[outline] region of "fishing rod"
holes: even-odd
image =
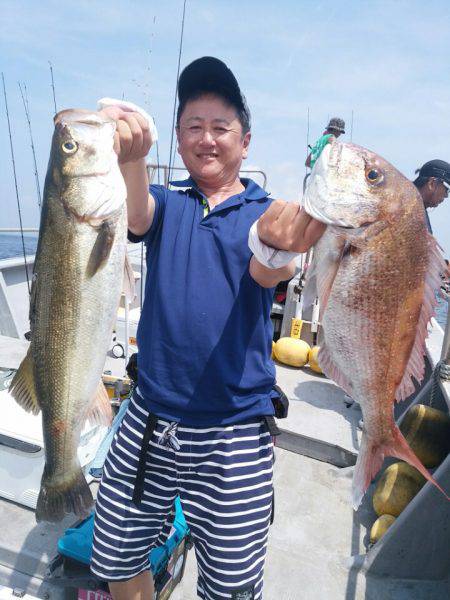
[[[307,164],[309,155],[311,148],[309,143],[310,129],[310,109],[308,106],[307,111],[307,122],[306,145],[306,150],[305,169],[305,173],[302,184],[302,196],[304,195],[306,187],[306,183],[309,176],[308,169],[310,168]]]
[[[8,126],[10,145],[11,156],[15,188],[18,211],[20,224],[22,245],[24,260],[28,291],[29,295],[31,293],[26,256],[23,227],[20,202],[18,188],[14,152],[12,138],[11,127],[8,106],[4,74],[2,71],[2,80],[5,104],[6,114]]]
[[[308,106],[307,111],[307,124],[306,143],[306,158],[308,157],[310,148],[309,146],[310,126],[310,109]],[[307,173],[308,169],[308,168],[305,163],[305,174]]]
[[[143,301],[144,293],[143,287],[144,253],[144,242],[141,242],[140,257],[140,309],[142,314]],[[158,138],[155,142],[156,149],[157,165],[157,176],[158,186],[160,183],[160,171],[159,148]],[[153,30],[151,34],[151,40],[150,45],[149,56],[152,52],[155,25],[156,23],[156,15],[154,15],[153,22]],[[149,58],[149,72],[150,70],[150,57]],[[157,129],[156,121],[155,119],[155,126]],[[150,101],[149,104],[150,107]]]
[[[177,74],[175,88],[174,100],[172,121],[171,134],[171,141],[170,145],[169,160],[168,179],[170,182],[171,176],[172,162],[173,144],[175,124],[175,120],[177,101],[177,89],[180,69],[182,50],[184,31],[185,18],[186,6],[186,0],[184,0],[183,7],[183,12],[181,28],[178,61]]]
[[[48,62],[50,67],[51,81],[53,95],[54,107],[54,114],[58,113],[57,109],[55,93],[55,89],[53,71],[52,64],[49,60]]]
[[[41,210],[41,206],[42,200],[39,179],[33,136],[32,131],[31,122],[26,84],[23,82],[23,90],[20,81],[18,84],[28,124],[29,134],[32,153],[34,163],[35,185],[36,183],[37,198],[39,210]]]

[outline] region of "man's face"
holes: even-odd
[[[448,189],[442,180],[434,178],[430,178],[427,183],[428,188],[428,192],[425,204],[426,208],[432,208],[436,207],[442,203],[446,199],[448,195]]]
[[[212,185],[219,185],[226,182],[234,182],[238,174],[243,159],[247,157],[248,147],[250,140],[250,131],[243,136],[241,124],[236,115],[235,109],[227,104],[219,97],[212,95],[206,95],[187,103],[180,118],[179,127],[177,128],[178,150],[189,173],[196,181]]]
[[[331,128],[328,130],[330,134],[331,134],[336,138],[337,138],[343,133],[339,130],[337,130],[335,129]]]

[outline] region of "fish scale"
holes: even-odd
[[[93,504],[92,494],[81,471],[77,453],[81,430],[87,417],[102,422],[110,422],[111,412],[108,397],[101,380],[106,353],[109,347],[121,293],[126,254],[127,217],[125,187],[113,148],[114,123],[98,114],[74,110],[60,112],[55,118],[55,128],[45,186],[39,238],[34,270],[30,310],[31,342],[28,353],[10,385],[12,396],[27,410],[37,413],[42,409],[45,464],[36,510],[36,520],[60,521],[66,513],[73,512],[80,517],[88,516]]]
[[[402,400],[415,391],[413,379],[420,383],[424,374],[425,341],[427,326],[436,305],[434,290],[439,287],[440,273],[445,268],[436,243],[427,230],[422,200],[414,185],[382,158],[368,150],[352,144],[334,142],[326,147],[316,164],[309,179],[304,201],[306,212],[329,226],[315,247],[313,264],[309,270],[305,293],[309,297],[319,295],[324,339],[319,355],[319,363],[323,371],[361,405],[364,425],[361,444],[353,480],[353,501],[355,508],[359,505],[365,491],[382,464],[384,457],[393,456],[406,461],[416,468],[445,494],[409,447],[394,421],[393,406],[395,399]]]

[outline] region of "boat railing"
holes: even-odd
[[[37,233],[39,232],[39,228],[23,228],[22,229],[18,228],[0,228],[0,234],[9,233],[22,233],[20,232],[27,233]]]
[[[155,178],[159,184],[159,173],[162,172],[163,177],[161,183],[167,187],[171,178],[173,172],[183,172],[187,178],[189,175],[187,170],[183,167],[175,167],[164,164],[156,164],[150,163],[146,165],[150,184],[155,183]],[[267,183],[267,177],[264,171],[255,169],[242,169],[239,174],[243,177],[252,176],[257,176],[262,178],[261,187],[265,188]]]
[[[440,370],[439,374],[441,379],[448,382],[448,393],[450,396],[450,294],[443,290],[442,291],[442,295],[446,300],[448,304],[447,313],[447,317],[446,326],[444,332],[444,337],[440,361]],[[447,401],[450,411],[450,398],[447,396]]]

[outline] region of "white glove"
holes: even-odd
[[[257,260],[264,266],[271,269],[278,269],[287,265],[300,254],[298,253],[275,249],[263,243],[258,236],[257,227],[258,220],[252,224],[249,232],[248,243],[250,249]]]
[[[130,111],[139,113],[141,115],[148,121],[152,140],[154,142],[158,139],[158,135],[157,131],[156,126],[152,117],[143,109],[139,107],[135,104],[131,102],[109,98],[103,98],[97,101],[98,110],[111,106],[116,106],[126,111]]]

